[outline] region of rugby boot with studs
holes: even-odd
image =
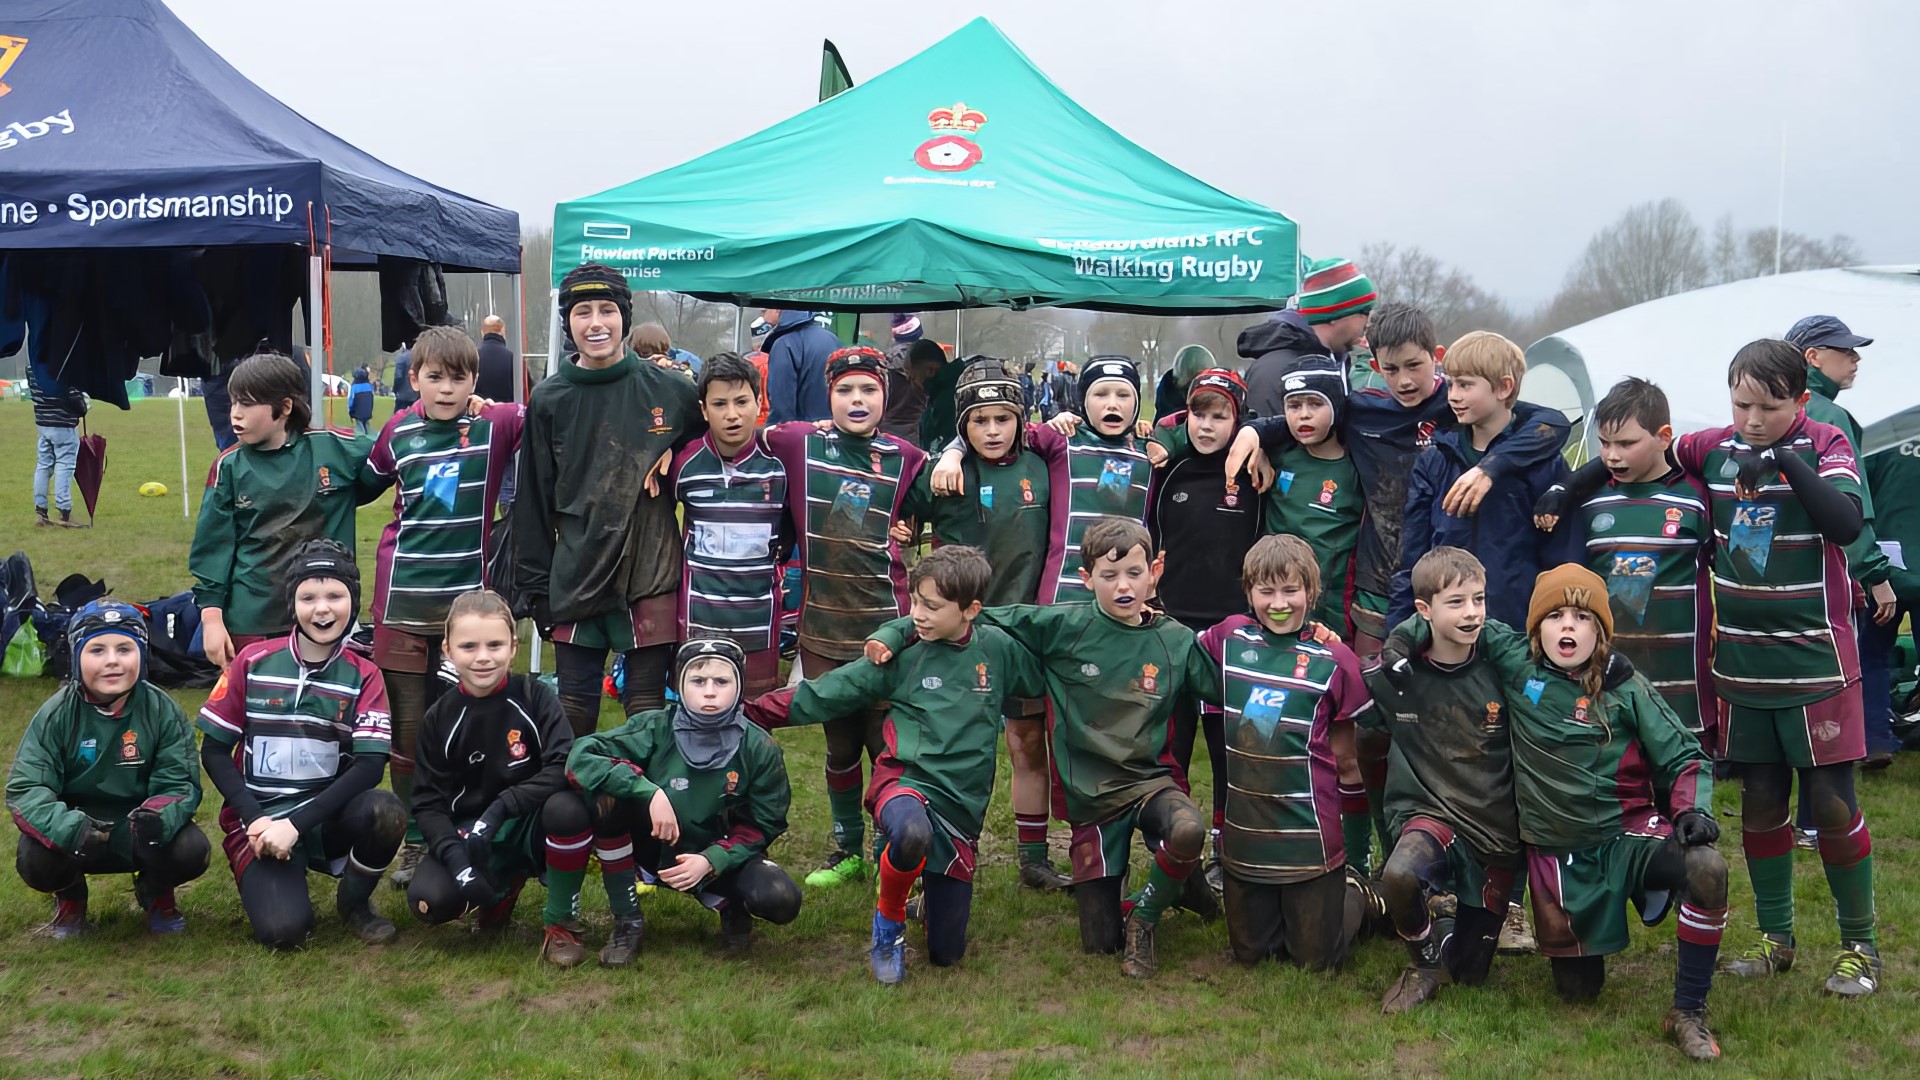
[[[1843,948],[1836,957],[1832,974],[1824,986],[1828,993],[1847,998],[1857,998],[1871,995],[1877,991],[1881,978],[1883,965],[1875,946],[1866,942],[1843,942]]]
[[[1663,1032],[1690,1060],[1704,1062],[1719,1060],[1721,1053],[1717,1040],[1708,1026],[1706,1009],[1690,1010],[1671,1008],[1660,1023]]]
[[[1725,974],[1741,977],[1764,977],[1782,973],[1791,969],[1795,956],[1795,940],[1792,934],[1764,934],[1748,950],[1722,963],[1720,970]]]
[[[573,968],[585,961],[587,953],[577,926],[562,923],[545,926],[540,954],[543,960],[562,969]]]
[[[599,964],[604,967],[621,967],[629,965],[641,950],[644,936],[644,917],[637,913],[631,916],[615,916],[611,933],[605,946],[599,951]]]
[[[1137,911],[1129,911],[1123,929],[1123,941],[1122,970],[1127,977],[1138,979],[1152,978],[1157,973],[1157,961],[1155,941],[1156,924],[1143,922],[1138,916]]]

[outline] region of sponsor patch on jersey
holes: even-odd
[[[1729,533],[1729,543],[1736,567],[1744,563],[1756,577],[1764,577],[1769,560],[1774,532],[1778,519],[1778,506],[1742,501],[1736,504]]]
[[[674,777],[669,781],[669,785],[673,790],[680,791],[686,791],[689,787],[689,780],[685,777]]]
[[[979,503],[984,508],[990,510],[994,507],[994,487],[990,485],[981,485],[978,490]]]
[[[1289,691],[1268,687],[1255,687],[1250,692],[1241,712],[1242,718],[1253,726],[1262,738],[1270,738],[1280,722]]]
[[[931,691],[940,689],[944,685],[942,679],[937,676],[927,676],[922,679],[920,684],[923,689]]]
[[[1653,591],[1658,562],[1655,553],[1640,551],[1618,551],[1613,554],[1607,579],[1608,595],[1615,605],[1632,613],[1637,621],[1643,624]]]
[[[1184,491],[1174,493],[1171,500],[1177,504],[1186,502],[1188,499],[1188,493]]]
[[[1616,522],[1615,515],[1603,512],[1594,517],[1590,525],[1593,530],[1603,532],[1613,527]]]
[[[1291,485],[1295,478],[1295,473],[1291,471],[1281,471],[1278,475],[1277,480],[1283,495],[1290,492]]]
[[[1088,662],[1081,665],[1080,670],[1083,675],[1088,678],[1098,678],[1101,673],[1101,669],[1094,663]]]
[[[98,758],[98,739],[90,737],[81,741],[78,747],[78,754],[82,761],[89,765],[93,764]]]
[[[1524,691],[1529,700],[1535,704],[1539,704],[1545,687],[1544,679],[1529,679],[1525,686]]]

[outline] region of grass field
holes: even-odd
[[[647,900],[647,950],[632,969],[555,971],[537,964],[539,888],[529,888],[512,937],[476,944],[458,925],[429,930],[410,919],[400,894],[382,887],[378,903],[403,929],[397,944],[370,950],[350,939],[331,915],[331,883],[312,880],[322,927],[307,951],[276,956],[250,943],[231,877],[221,860],[180,896],[191,927],[174,940],[150,941],[133,906],[129,879],[95,879],[92,935],[62,945],[28,939],[51,905],[0,869],[0,1076],[555,1076],[570,1075],[1043,1077],[1074,1075],[1615,1077],[1677,1071],[1687,1066],[1656,1030],[1670,993],[1673,925],[1637,932],[1632,950],[1612,961],[1608,990],[1593,1007],[1565,1008],[1553,999],[1544,960],[1502,958],[1485,989],[1443,992],[1437,1004],[1401,1019],[1378,1016],[1378,1001],[1405,960],[1397,942],[1364,942],[1347,971],[1323,977],[1271,965],[1248,971],[1226,962],[1224,929],[1175,912],[1162,927],[1160,977],[1142,986],[1122,979],[1116,958],[1081,955],[1071,901],[1017,890],[1004,761],[999,795],[988,818],[967,961],[937,972],[916,957],[904,987],[878,987],[863,963],[871,896],[859,890],[812,895],[795,925],[764,929],[747,959],[726,958],[716,946],[717,921],[686,899],[657,893]],[[1886,990],[1870,1001],[1844,1004],[1819,993],[1837,933],[1816,857],[1796,856],[1802,966],[1767,984],[1721,982],[1712,1003],[1727,1076],[1920,1075],[1920,1030],[1914,973],[1920,764],[1905,760],[1860,786],[1876,842]],[[119,598],[142,601],[184,590],[191,525],[180,518],[177,418],[172,401],[140,402],[129,414],[103,407],[92,425],[110,444],[98,527],[81,532],[31,526],[32,424],[26,403],[0,401],[0,555],[21,547],[32,557],[43,592],[71,571],[105,578]],[[828,849],[820,735],[811,730],[781,734],[796,789],[792,831],[772,853],[800,873]],[[55,687],[50,681],[0,679],[0,762],[9,763],[26,720]],[[1752,934],[1750,895],[1738,849],[1737,791],[1722,796],[1723,851],[1734,865],[1731,948]],[[190,473],[203,478],[213,450],[198,400],[188,402]],[[606,900],[590,876],[586,899],[590,949],[605,940]],[[377,503],[361,513],[361,552],[370,553],[385,512]],[[134,489],[154,478],[176,489],[169,498],[141,499]],[[199,819],[212,836],[219,801],[210,786]],[[10,820],[0,831],[7,852],[16,844]],[[190,712],[202,695],[176,695]]]

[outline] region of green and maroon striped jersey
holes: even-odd
[[[730,461],[722,457],[707,434],[685,447],[676,458],[669,478],[683,509],[685,568],[680,597],[681,640],[723,636],[750,653],[778,646],[780,553],[788,545],[787,474],[783,464],[752,441]]]
[[[228,666],[199,713],[197,726],[207,737],[232,748],[241,777],[264,813],[275,818],[288,816],[320,794],[361,755],[390,756],[391,722],[382,673],[371,661],[344,647],[328,663],[309,667],[294,654],[292,635],[257,642],[243,649]]]
[[[1572,524],[1579,529],[1587,566],[1606,581],[1615,634],[1612,645],[1628,657],[1692,733],[1701,734],[1712,701],[1707,682],[1712,605],[1707,584],[1714,533],[1704,488],[1677,469],[1661,480],[1635,483],[1610,483],[1581,507]]]
[[[1221,833],[1222,861],[1237,879],[1270,884],[1288,884],[1312,879],[1344,865],[1337,762],[1331,743],[1332,725],[1348,723],[1374,707],[1356,656],[1340,641],[1321,645],[1297,633],[1275,634],[1243,615],[1233,617],[1200,634],[1199,646],[1217,665],[1227,753],[1225,822]]]
[[[1058,563],[1050,566],[1050,579],[1041,586],[1048,594],[1042,602],[1091,602],[1092,596],[1080,579],[1080,544],[1087,528],[1102,517],[1114,515],[1145,523],[1151,467],[1145,453],[1146,440],[1129,433],[1117,438],[1104,437],[1083,423],[1072,437],[1063,436],[1046,425],[1030,425],[1027,430],[1031,447],[1052,461],[1050,492],[1052,528],[1059,537]]]
[[[441,633],[453,598],[483,586],[485,554],[500,487],[513,463],[524,418],[524,407],[510,402],[491,405],[478,416],[435,421],[416,408],[397,412],[385,426],[367,459],[366,469],[376,480],[363,486],[396,484],[393,519],[384,527],[377,550],[372,615],[375,623],[422,635]]]
[[[828,659],[850,660],[862,655],[866,636],[882,624],[908,612],[906,568],[889,530],[925,460],[924,452],[892,435],[855,436],[832,428],[821,432],[810,422],[792,422],[765,429],[760,436],[771,454],[786,468],[788,502],[801,542],[805,573],[798,633],[801,647]]]
[[[1783,477],[1774,475],[1751,502],[1737,498],[1734,488],[1741,461],[1756,452],[1729,427],[1683,435],[1674,448],[1680,466],[1707,486],[1715,533],[1712,571],[1716,628],[1713,670],[1717,694],[1731,702],[1760,708],[1784,708],[1813,703],[1838,693],[1861,677],[1852,618],[1854,585],[1849,576],[1846,550],[1824,539]],[[1808,419],[1803,414],[1775,448],[1777,453],[1797,453],[1820,478],[1858,499],[1861,493],[1855,454],[1840,430]]]

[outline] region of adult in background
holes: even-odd
[[[348,416],[353,420],[356,435],[371,437],[370,424],[373,415],[374,393],[369,369],[362,365],[354,370],[348,394]]]
[[[654,477],[669,466],[672,452],[705,431],[690,379],[645,362],[627,344],[632,295],[624,276],[610,266],[588,263],[569,272],[562,281],[558,306],[579,351],[564,358],[551,376],[536,386],[528,404],[514,525],[519,584],[541,634],[554,640],[560,701],[577,736],[597,729],[603,671],[609,650],[625,654],[624,700],[628,715],[661,708],[677,629],[683,550],[672,491],[659,494]]]
[[[1284,377],[1308,356],[1331,356],[1345,368],[1348,350],[1362,339],[1378,295],[1370,279],[1349,260],[1334,258],[1313,261],[1303,281],[1295,309],[1284,310],[1242,331],[1237,340],[1237,353],[1248,360],[1245,370],[1249,406],[1258,417],[1276,417],[1284,414]]]
[[[411,343],[407,343],[395,354],[392,367],[393,373],[392,388],[396,412],[406,409],[418,401],[419,395],[412,385],[409,376],[411,361]]]
[[[940,344],[924,339],[918,318],[896,315],[893,326],[894,345],[887,355],[886,411],[880,429],[925,449],[921,439],[921,424],[929,409],[929,385],[947,362],[946,355]]]
[[[27,373],[37,435],[37,455],[33,487],[37,526],[87,527],[71,520],[72,500],[72,481],[79,445],[77,426],[89,407],[85,396],[76,389],[59,390],[45,381],[35,366],[29,364]],[[53,508],[58,511],[58,518],[49,517],[50,480]]]
[[[1055,370],[1049,377],[1048,387],[1050,395],[1049,412],[1045,420],[1061,413],[1079,413],[1080,403],[1077,367],[1068,360],[1056,361]]]
[[[1176,355],[1174,363],[1156,384],[1154,404],[1154,414],[1156,418],[1169,416],[1187,409],[1187,391],[1194,378],[1201,372],[1216,366],[1211,352],[1198,344],[1183,347]]]
[[[479,367],[474,393],[478,396],[496,402],[513,402],[521,399],[514,378],[514,354],[506,342],[504,320],[498,315],[488,315],[482,322],[482,337],[478,347]]]
[[[1874,496],[1870,479],[1863,471],[1862,485],[1864,525],[1858,538],[1846,547],[1849,573],[1861,586],[1868,598],[1866,606],[1854,613],[1860,655],[1867,752],[1861,768],[1871,770],[1888,768],[1902,744],[1892,731],[1892,654],[1898,634],[1900,604],[1890,580],[1894,567],[1877,534],[1877,508],[1884,501]],[[1854,334],[1845,323],[1830,314],[1800,318],[1786,334],[1786,340],[1801,350],[1806,360],[1809,396],[1804,406],[1807,418],[1838,428],[1847,438],[1858,460],[1864,465],[1863,428],[1835,398],[1853,385],[1862,359],[1858,350],[1873,343],[1873,339]]]
[[[767,398],[769,407],[768,424],[775,424],[795,420],[814,421],[829,419],[831,415],[825,374],[828,358],[843,345],[830,330],[816,321],[814,311],[767,309],[762,314],[773,327],[764,346],[768,354]]]

